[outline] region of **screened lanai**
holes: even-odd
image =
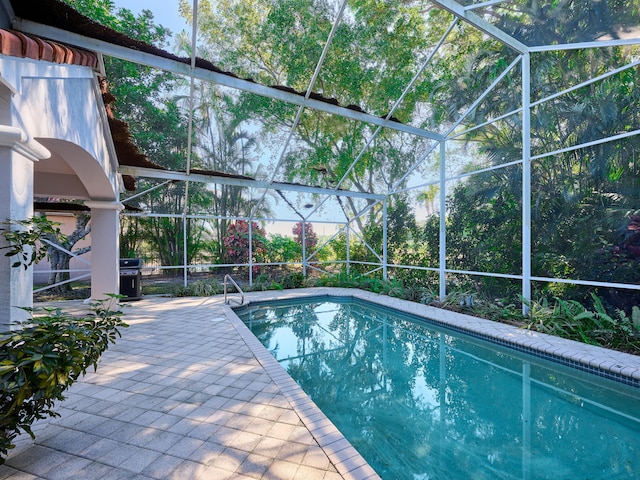
[[[104,57],[116,116],[125,122],[142,154],[132,160],[118,154],[119,174],[136,180],[136,186],[121,192],[120,201],[138,210],[121,214],[120,257],[143,257],[148,268],[192,282],[203,272],[228,272],[249,284],[274,272],[300,273],[305,277],[341,271],[397,281],[423,290],[417,298],[444,297],[451,291],[482,292],[492,298],[531,298],[544,288],[558,296],[581,297],[595,290],[616,308],[629,308],[637,302],[640,249],[640,201],[637,178],[640,16],[639,2],[517,1],[288,1],[182,2],[171,7],[183,17],[184,31],[140,31],[142,22],[159,24],[164,2],[146,12],[120,1],[108,13],[70,0],[94,21],[56,0],[3,2],[17,31],[99,53]]]

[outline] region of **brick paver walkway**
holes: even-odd
[[[125,319],[130,326],[119,340],[103,355],[97,372],[88,374],[72,386],[65,401],[58,405],[59,418],[40,421],[35,425],[36,441],[22,435],[0,470],[0,479],[122,480],[165,479],[281,479],[328,480],[378,478],[375,473],[265,350],[246,329],[217,296],[209,298],[148,299],[127,304]]]

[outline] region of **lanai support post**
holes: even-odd
[[[442,302],[446,296],[446,209],[446,170],[445,166],[446,154],[446,145],[444,141],[440,143],[440,168],[439,172],[440,178],[440,193],[439,197],[440,205],[439,232],[439,298]]]
[[[306,221],[303,219],[301,224],[302,228],[302,233],[301,231],[302,239],[302,243],[301,247],[302,249],[303,271],[303,277],[307,278],[307,262],[306,239]]]
[[[33,192],[34,162],[50,157],[48,150],[28,137],[22,129],[0,124],[0,222],[26,220],[33,217]],[[32,267],[11,267],[17,258],[4,256],[5,251],[0,251],[0,269],[2,281],[0,281],[0,331],[8,330],[18,322],[29,319],[29,314],[20,307],[33,307],[33,290]],[[0,117],[8,116],[9,112],[0,106]],[[6,240],[0,235],[0,246],[7,246]],[[7,107],[10,102],[5,101],[3,106]],[[5,224],[2,228],[10,228]],[[12,225],[11,229],[19,228]]]
[[[351,222],[347,221],[345,229],[346,249],[346,268],[347,274],[350,274],[350,223]]]
[[[185,288],[188,286],[188,237],[188,230],[187,225],[188,219],[186,214],[188,198],[187,194],[185,194],[185,208],[182,217],[183,249],[183,284]],[[188,181],[187,183],[185,191],[188,191]]]
[[[531,125],[530,118],[530,53],[525,53],[522,57],[522,132],[523,154],[522,177],[522,280],[522,296],[525,301],[531,301],[531,182],[531,153],[530,130]],[[528,313],[528,308],[525,302],[522,306],[522,313],[525,317]]]
[[[119,263],[120,251],[119,244],[120,222],[119,216],[124,207],[119,201],[97,201],[93,200],[84,202],[91,210],[91,299],[98,300],[108,298],[108,294],[119,294]]]
[[[388,201],[386,195],[383,201],[383,235],[382,244],[383,253],[382,257],[383,266],[382,264],[383,272],[383,279],[386,280],[388,279],[388,250],[387,246],[388,236],[388,220],[387,209]]]

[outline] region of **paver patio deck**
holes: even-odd
[[[22,435],[0,470],[0,479],[110,479],[204,479],[217,480],[250,478],[324,480],[380,478],[263,348],[226,306],[220,297],[205,298],[153,298],[127,304],[125,320],[131,326],[123,331],[123,337],[102,356],[97,373],[89,373],[70,388],[66,400],[57,405],[58,418],[39,421],[34,426],[35,442],[27,435]],[[83,308],[81,303],[67,302],[69,309]]]

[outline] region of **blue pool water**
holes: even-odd
[[[239,308],[236,313],[383,479],[442,480],[469,479],[640,479],[640,390],[439,327],[424,321],[358,301],[332,298],[283,302]]]

